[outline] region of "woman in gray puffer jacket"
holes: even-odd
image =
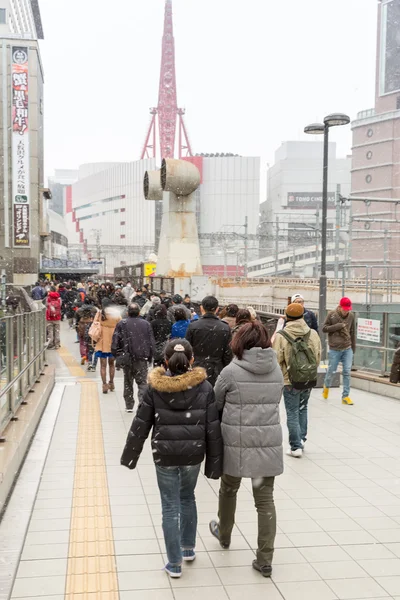
[[[215,392],[218,408],[222,414],[222,432],[224,447],[224,463],[219,496],[219,522],[211,520],[210,531],[217,538],[224,549],[229,549],[235,519],[236,497],[243,477],[252,479],[253,494],[258,514],[258,546],[257,557],[252,566],[265,577],[271,576],[276,530],[276,515],[273,494],[275,477],[283,472],[282,428],[280,422],[279,406],[283,387],[283,377],[275,353],[272,349],[266,328],[258,321],[243,325],[234,337],[231,346],[235,358],[221,373],[216,383]]]

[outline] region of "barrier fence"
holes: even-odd
[[[400,313],[363,311],[359,309],[356,313],[356,351],[353,364],[355,369],[377,373],[383,376],[389,375],[396,350],[400,347]],[[279,318],[284,312],[284,310],[276,309],[270,311],[260,310],[260,307],[253,305],[257,312],[261,321],[268,325],[269,333],[273,332]]]
[[[0,436],[6,426],[14,417],[19,407],[42,373],[45,361],[46,339],[46,324],[44,307],[39,310],[0,318]]]
[[[357,311],[357,348],[354,359],[354,366],[358,369],[378,373],[383,376],[389,374],[396,350],[400,345],[400,313],[361,311]]]

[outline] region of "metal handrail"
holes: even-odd
[[[3,396],[9,393],[14,386],[20,379],[34,364],[37,360],[47,349],[48,343],[46,343],[45,347],[40,350],[38,354],[28,363],[12,381],[7,384],[7,386],[0,391],[0,401]]]
[[[37,381],[39,376],[42,371],[45,360],[45,354],[47,347],[45,309],[11,315],[6,315],[0,318],[0,322],[3,326],[2,333],[2,338],[4,342],[4,348],[2,348],[2,372],[6,377],[5,385],[0,391],[0,434],[15,416],[21,403]]]

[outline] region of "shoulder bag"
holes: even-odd
[[[100,320],[101,316],[101,311],[98,311],[96,314],[94,319],[89,329],[88,333],[89,335],[92,339],[96,343],[100,341],[102,334],[102,329]]]

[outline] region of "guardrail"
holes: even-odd
[[[26,396],[33,387],[42,372],[45,361],[46,339],[46,328],[45,311],[41,306],[39,310],[0,318],[0,435],[10,421],[15,418],[16,413]]]
[[[356,334],[357,340],[356,351],[353,364],[355,369],[378,374],[382,376],[387,376],[390,372],[395,352],[400,345],[400,313],[361,311],[356,311]],[[278,310],[265,311],[259,306],[253,304],[259,317],[268,327],[271,336],[279,318],[283,314],[278,314]],[[368,320],[367,331],[365,321],[359,320]],[[371,341],[372,339],[380,341]]]

